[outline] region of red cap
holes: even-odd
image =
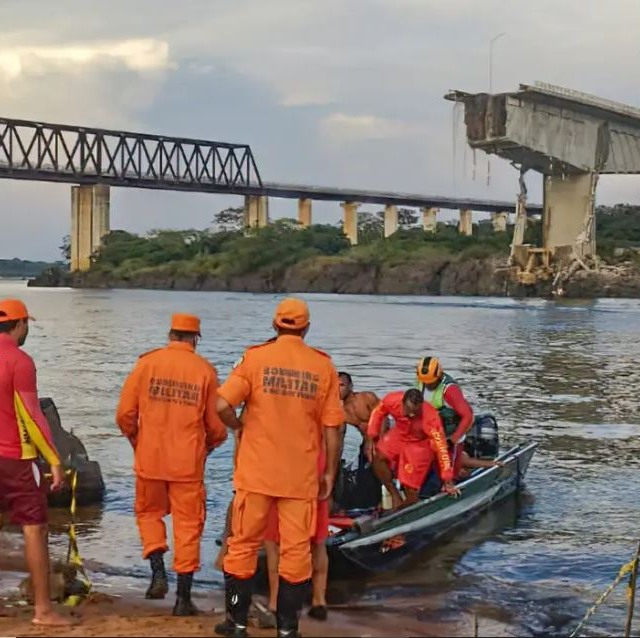
[[[183,332],[194,333],[200,336],[200,320],[198,316],[187,314],[181,314],[180,313],[172,315],[171,326],[171,330]]]
[[[307,305],[303,300],[295,298],[286,298],[277,307],[274,318],[274,323],[279,327],[285,329],[301,330],[305,328],[309,325],[309,310]]]
[[[26,319],[36,320],[31,316],[29,314],[26,305],[21,301],[17,299],[5,299],[0,301],[0,322],[5,322]]]

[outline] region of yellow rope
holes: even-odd
[[[570,635],[569,638],[575,638],[580,630],[584,627],[587,621],[596,611],[598,607],[604,603],[623,578],[633,571],[635,563],[639,559],[635,558],[621,567],[618,574],[613,582],[601,595],[587,611],[582,620]],[[627,587],[627,596],[630,601],[631,594],[631,579],[629,579],[629,583]]]

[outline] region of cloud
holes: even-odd
[[[171,0],[135,0],[114,0],[98,5],[81,0],[65,0],[64,6],[44,0],[1,0],[0,5],[0,93],[4,99],[0,115],[198,137],[251,144],[264,180],[514,200],[517,189],[517,173],[503,159],[490,159],[483,153],[472,154],[464,138],[461,121],[454,122],[454,106],[442,98],[449,89],[484,91],[488,88],[489,41],[503,31],[493,50],[493,84],[495,91],[515,90],[520,82],[541,80],[638,105],[636,32],[640,19],[638,0],[609,0],[604,11],[600,0],[541,0],[525,5],[504,0],[393,0],[184,0],[179,11]],[[137,230],[162,225],[198,224],[231,199],[113,189],[114,224]],[[68,195],[46,196],[61,186],[37,185],[14,184],[10,189],[0,182],[0,201],[16,215],[47,216],[47,222],[59,237],[68,232]],[[640,201],[638,177],[602,178],[598,193],[598,202]],[[21,244],[25,255],[31,250],[27,235],[13,236],[9,229],[0,236],[0,254]],[[540,201],[541,178],[528,174],[530,201]],[[275,201],[272,210],[294,211],[295,202]],[[338,218],[339,207],[327,206]]]
[[[169,44],[163,39],[142,38],[63,44],[0,46],[0,92],[3,96],[3,116],[113,128],[145,126],[143,121],[136,119],[137,114],[143,112],[152,105],[168,72],[176,68],[175,62],[171,59]]]
[[[10,48],[0,48],[0,70],[8,80],[12,80],[24,74],[43,74],[52,69],[65,69],[69,72],[80,70],[87,66],[103,63],[120,63],[128,70],[140,72],[161,70],[169,68],[169,47],[167,42],[151,39],[142,39],[63,46],[22,46]]]
[[[320,124],[323,131],[333,142],[344,143],[351,142],[355,140],[382,140],[392,138],[399,138],[413,135],[419,127],[412,123],[399,120],[393,120],[380,117],[371,114],[359,115],[349,115],[342,113],[335,113],[326,117]]]

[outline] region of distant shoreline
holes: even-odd
[[[58,269],[28,280],[28,287],[65,287],[89,289],[145,289],[158,290],[239,292],[279,294],[307,293],[424,296],[464,296],[522,298],[554,298],[551,280],[527,287],[515,283],[503,260],[494,257],[463,260],[442,257],[390,265],[362,261],[314,260],[297,264],[281,270],[268,269],[226,278],[197,274],[172,273],[167,268],[149,269],[125,279],[99,271],[71,274]],[[578,271],[564,286],[562,297],[573,299],[623,298],[640,299],[640,273],[636,268],[622,269],[603,269],[599,271]]]

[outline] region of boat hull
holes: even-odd
[[[515,447],[499,457],[504,466],[480,470],[458,485],[461,491],[460,497],[454,498],[444,494],[440,494],[398,512],[381,517],[377,520],[365,521],[355,529],[331,536],[327,544],[330,566],[330,578],[346,578],[399,568],[418,553],[435,544],[444,536],[457,528],[465,527],[469,522],[496,504],[503,501],[519,490],[537,444]]]

